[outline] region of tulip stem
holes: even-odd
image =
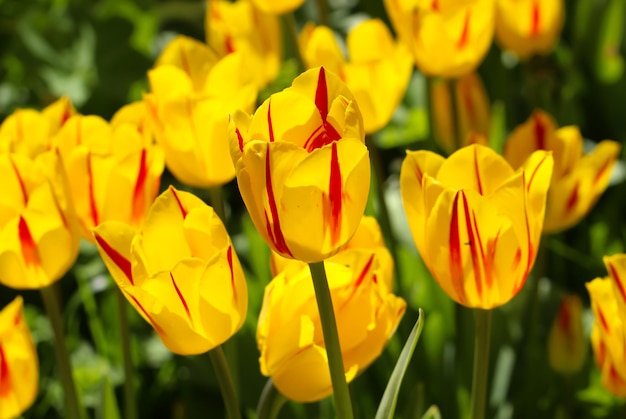
[[[226,217],[225,204],[223,196],[223,191],[221,186],[216,186],[218,187],[209,188],[209,200],[214,211],[220,218],[225,225],[226,223]]]
[[[261,394],[257,408],[257,419],[276,419],[281,409],[288,399],[279,392],[273,384],[271,377],[266,383]]]
[[[317,0],[318,10],[318,20],[320,25],[328,26],[328,7],[327,0]]]
[[[338,419],[353,419],[353,414],[351,400],[348,386],[345,377],[345,373],[337,328],[330,291],[323,262],[309,263],[315,293],[329,365],[331,379],[335,401],[336,415]]]
[[[132,358],[130,331],[128,319],[128,304],[120,289],[116,289],[118,310],[118,317],[121,336],[121,342],[124,371],[124,417],[130,419],[137,419],[137,406],[135,396],[134,364]]]
[[[455,151],[462,147],[464,143],[464,138],[462,138],[462,130],[460,121],[459,106],[456,93],[459,81],[457,79],[453,79],[450,81],[451,101],[451,106],[452,122],[454,126],[454,142],[453,146]]]
[[[298,72],[304,71],[306,68],[304,61],[299,48],[297,28],[294,12],[290,12],[281,16],[286,33],[287,38],[290,40],[293,50],[294,58],[296,59],[298,67]]]
[[[397,245],[392,228],[388,208],[385,197],[385,191],[384,186],[385,178],[385,174],[380,153],[373,140],[370,135],[366,135],[366,144],[371,157],[372,166],[373,168],[376,186],[376,195],[379,219],[382,231],[393,259],[397,266],[399,259],[397,252]],[[400,276],[400,270],[396,268],[397,288],[397,294],[403,295],[402,288],[402,282]]]
[[[473,376],[472,383],[471,418],[476,419],[483,419],[485,416],[485,411],[487,387],[489,372],[489,358],[490,344],[491,322],[492,310],[475,309],[475,328],[474,351]]]
[[[241,419],[241,414],[231,375],[230,375],[227,361],[221,345],[208,352],[220,388],[225,405],[228,419]]]
[[[82,416],[77,392],[72,373],[72,369],[68,351],[66,346],[63,322],[60,304],[55,288],[56,284],[40,289],[44,306],[50,321],[53,330],[55,351],[58,366],[64,390],[66,413],[66,417],[70,419],[80,419]]]

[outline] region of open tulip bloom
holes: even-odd
[[[243,324],[247,310],[247,289],[242,269],[229,237],[221,221],[212,208],[190,193],[178,191],[171,187],[156,199],[149,211],[143,228],[139,233],[129,225],[115,221],[104,222],[93,231],[99,251],[109,271],[127,299],[139,313],[156,331],[167,348],[178,354],[187,355],[204,353],[220,345],[232,336]]]
[[[235,167],[240,193],[256,228],[273,250],[286,257],[308,262],[319,262],[336,253],[345,246],[356,230],[364,211],[369,191],[370,168],[368,152],[365,144],[362,118],[353,96],[337,76],[323,68],[310,69],[295,79],[291,87],[273,95],[262,104],[253,116],[237,110],[232,116],[229,128],[231,153]]]
[[[522,288],[533,265],[541,236],[546,200],[553,164],[551,153],[544,151],[534,152],[519,170],[514,171],[508,163],[494,151],[482,145],[470,145],[459,150],[446,159],[430,151],[408,151],[401,170],[400,183],[402,198],[412,234],[418,250],[424,262],[443,289],[453,300],[467,307],[489,309],[505,304]]]

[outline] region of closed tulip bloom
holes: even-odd
[[[456,78],[471,72],[480,64],[491,44],[495,27],[494,19],[495,9],[494,0],[436,0],[432,1],[418,0],[385,0],[385,6],[398,35],[411,48],[418,68],[427,75]]]
[[[563,0],[496,0],[496,39],[503,48],[513,51],[521,59],[525,59],[534,54],[546,54],[550,52],[558,39],[562,28],[564,19]]]
[[[31,406],[35,399],[38,391],[39,371],[37,353],[30,331],[23,317],[23,299],[19,296],[0,311],[0,419],[10,419],[19,417]]]
[[[401,170],[400,183],[402,198],[412,234],[420,255],[438,283],[453,300],[467,307],[489,309],[505,304],[522,288],[533,265],[541,236],[546,197],[553,165],[551,154],[545,151],[534,152],[519,171],[514,171],[504,159],[491,149],[480,145],[471,145],[459,150],[446,159],[430,151],[408,151]]]
[[[56,194],[51,182],[40,165],[23,156],[15,154],[0,154],[0,177],[3,181],[3,192],[0,197],[0,283],[13,288],[22,289],[36,289],[48,286],[62,277],[73,264],[78,254],[78,238],[75,216],[71,208],[65,207],[64,203]],[[60,172],[62,168],[57,159],[56,170]]]
[[[321,261],[333,255],[346,245],[355,232],[365,209],[369,188],[370,171],[368,151],[364,143],[364,134],[361,115],[352,95],[338,77],[321,67],[307,71],[294,80],[292,87],[273,95],[260,106],[253,116],[238,111],[232,117],[229,129],[232,158],[236,168],[239,190],[256,228],[272,249],[285,257],[297,259],[308,263]]]
[[[577,224],[590,210],[607,187],[621,148],[618,142],[607,140],[601,141],[590,154],[583,155],[583,139],[577,127],[571,126],[557,129],[556,124],[549,115],[541,111],[535,111],[528,120],[513,131],[505,144],[504,155],[513,167],[518,167],[534,150],[552,150],[554,158],[555,167],[549,194],[543,232],[554,233],[567,229]]]
[[[208,188],[222,185],[234,179],[235,172],[229,152],[228,131],[228,115],[236,109],[251,110],[256,99],[257,91],[241,54],[233,52],[220,60],[206,45],[188,38],[178,37],[164,50],[155,68],[148,73],[151,92],[143,97],[149,110],[151,127],[157,141],[164,149],[167,167],[178,180],[190,186]]]
[[[68,98],[63,97],[47,107],[40,112],[32,109],[19,109],[6,118],[0,126],[0,152],[7,152],[20,154],[34,159],[52,148],[52,138],[69,118],[76,113]]]
[[[280,70],[282,55],[282,44],[279,20],[277,16],[260,11],[250,0],[238,0],[234,2],[223,0],[209,1],[205,21],[205,29],[208,45],[221,57],[236,51],[240,51],[247,61],[246,67],[256,69],[251,72],[258,89],[262,89],[275,80]]]
[[[220,345],[232,336],[244,324],[247,308],[247,290],[243,271],[225,227],[212,209],[192,194],[176,190],[172,186],[157,198],[151,207],[142,230],[138,232],[129,225],[115,221],[104,222],[93,231],[98,249],[109,271],[126,298],[137,311],[155,330],[166,347],[174,353],[188,355],[204,353]]]
[[[121,124],[114,129],[105,121],[99,117],[78,115],[71,118],[55,138],[55,145],[62,156],[74,205],[80,222],[83,238],[93,241],[91,229],[105,221],[112,220],[123,221],[135,227],[140,227],[150,205],[158,193],[161,175],[164,168],[164,158],[162,149],[146,142],[136,127],[130,124]]]
[[[257,342],[261,352],[260,363],[262,375],[271,377],[276,388],[286,397],[299,402],[313,402],[333,394],[320,320],[310,271],[305,263],[299,263],[291,266],[273,279],[266,288],[257,328]],[[324,262],[336,319],[346,378],[349,382],[377,358],[396,328],[406,308],[404,300],[393,295],[385,285],[378,281],[372,269],[373,252],[354,249],[346,252],[346,264],[328,261]]]
[[[595,279],[586,285],[591,300],[591,304],[595,319],[592,328],[591,341],[597,365],[601,371],[602,383],[610,392],[619,397],[626,397],[626,359],[624,355],[626,348],[626,255],[620,254],[603,258],[609,273],[609,277]]]
[[[130,125],[143,137],[145,145],[149,145],[154,142],[154,137],[150,127],[148,109],[144,101],[137,101],[126,105],[119,109],[112,117],[110,123],[111,128],[115,130],[118,126],[125,125]]]
[[[380,19],[369,19],[361,22],[348,33],[347,42],[347,53],[349,60],[345,59],[331,29],[323,26],[316,27],[310,23],[306,25],[299,37],[300,48],[304,59],[308,67],[323,66],[339,75],[353,94],[362,114],[366,133],[374,133],[386,126],[403,97],[407,88],[413,68],[413,62],[410,52],[404,44],[396,43],[385,24]]]
[[[472,72],[464,76],[453,83],[444,79],[434,80],[432,84],[431,97],[436,138],[443,149],[449,154],[457,149],[470,144],[480,144],[487,145],[487,138],[490,128],[490,102],[481,79],[477,72]],[[453,121],[452,96],[454,93],[457,106],[457,120]],[[457,140],[457,125],[460,125],[458,129],[462,137]]]
[[[567,295],[562,298],[558,313],[552,324],[548,338],[548,349],[549,363],[553,370],[563,374],[573,374],[579,371],[583,366],[587,356],[588,343],[584,331],[582,315],[583,315],[583,308],[581,299],[576,295]]]

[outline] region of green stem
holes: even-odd
[[[388,208],[385,197],[385,191],[384,187],[385,179],[385,173],[380,153],[373,140],[370,135],[366,135],[366,144],[369,151],[374,174],[376,186],[376,194],[379,220],[385,241],[395,263],[398,264],[399,260],[397,250],[397,244],[393,233]],[[402,282],[400,276],[400,270],[396,267],[395,271],[397,279],[397,294],[403,295],[402,288]]]
[[[276,419],[281,409],[288,399],[279,392],[273,384],[273,382],[270,377],[266,383],[261,394],[257,408],[257,419]]]
[[[321,25],[328,26],[328,6],[326,0],[317,0],[318,10],[319,24]]]
[[[213,209],[220,218],[224,224],[226,222],[226,217],[225,204],[223,196],[223,190],[221,186],[216,186],[218,187],[209,188],[209,198],[211,205]]]
[[[132,357],[130,331],[128,319],[128,304],[120,289],[116,289],[118,310],[118,316],[121,339],[122,354],[124,370],[124,417],[130,419],[137,419],[137,407],[135,395],[134,378],[134,366]]]
[[[299,73],[303,71],[307,68],[305,64],[299,48],[297,28],[294,12],[291,12],[280,16],[283,22],[284,28],[286,32],[285,36],[289,39],[293,50],[293,55],[297,62],[298,68]]]
[[[489,359],[490,343],[491,321],[492,310],[475,309],[475,329],[473,374],[472,385],[472,396],[471,405],[472,419],[483,419],[485,416],[485,410],[488,378],[489,374]]]
[[[96,302],[93,291],[89,287],[89,281],[87,277],[78,272],[75,272],[77,276],[77,283],[80,296],[87,315],[89,328],[98,354],[106,357],[109,353],[109,349],[101,318],[98,312]]]
[[[50,321],[53,330],[55,350],[57,362],[64,390],[67,419],[80,419],[82,416],[76,388],[73,377],[69,354],[66,347],[63,322],[60,304],[55,288],[56,284],[40,289],[44,306]]]
[[[337,328],[331,296],[324,266],[324,262],[308,263],[311,272],[320,318],[325,345],[328,358],[332,386],[335,400],[337,419],[353,419],[353,414],[351,400],[348,386],[345,377],[345,373]]]
[[[227,360],[220,345],[209,352],[209,356],[213,366],[225,405],[228,419],[241,419],[241,415],[231,376],[229,372]]]

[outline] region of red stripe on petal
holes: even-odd
[[[440,10],[439,4],[438,0],[433,0],[431,4],[431,8],[434,12],[435,11],[439,12]]]
[[[613,278],[614,282],[617,286],[621,297],[623,302],[626,303],[626,290],[618,272],[614,265],[610,263],[607,264],[607,265],[609,269],[611,277]]]
[[[229,265],[231,280],[231,285],[233,292],[233,297],[236,302],[238,299],[238,295],[235,280],[233,265],[233,251],[232,246],[228,246],[227,256],[227,260]]]
[[[530,191],[533,182],[536,174],[544,163],[545,163],[549,156],[547,153],[535,167],[533,171],[530,176],[529,180],[526,184],[526,191]],[[525,181],[525,176],[524,179]]]
[[[268,104],[268,109],[267,118],[269,134],[270,142],[275,142],[275,140],[271,116],[271,98]]]
[[[355,288],[360,286],[362,283],[367,274],[371,268],[373,263],[374,257],[375,255],[372,253],[365,266],[359,275],[356,282],[355,283]]]
[[[161,335],[166,335],[165,331],[158,325],[145,309],[142,305],[134,296],[127,294],[139,308],[141,312],[145,315],[149,322],[156,331]]]
[[[87,155],[87,170],[88,180],[87,178],[88,186],[88,191],[90,211],[90,215],[94,226],[99,226],[99,216],[95,198],[94,182],[91,157],[91,151]]]
[[[9,160],[13,169],[15,173],[22,193],[23,203],[24,207],[25,206],[27,205],[29,196],[24,182],[22,177],[11,155],[9,155]]]
[[[461,190],[461,194],[463,201],[463,207],[465,218],[468,237],[468,241],[467,245],[470,247],[470,251],[476,289],[479,300],[482,301],[483,295],[482,262],[481,264],[480,256],[476,249],[478,244],[470,216],[470,211],[468,202],[465,193]]]
[[[183,219],[185,219],[188,213],[184,206],[183,205],[178,195],[176,190],[172,187],[170,187],[170,191],[171,190],[173,195],[177,202],[182,215]]]
[[[329,192],[330,210],[330,224],[331,242],[333,246],[336,244],[340,237],[342,221],[342,203],[343,199],[342,184],[342,177],[340,165],[338,159],[337,145],[334,141],[332,144],[332,151],[330,167]]]
[[[32,236],[30,229],[23,216],[21,216],[18,225],[18,231],[21,249],[24,261],[26,266],[40,265],[40,258],[37,250],[37,246]]]
[[[121,254],[105,241],[101,236],[94,232],[94,236],[98,244],[104,252],[113,262],[124,274],[132,286],[134,282],[132,274],[132,270],[130,261]]]
[[[7,398],[10,394],[12,389],[11,382],[11,376],[6,356],[2,345],[0,342],[0,398]]]
[[[538,113],[533,114],[533,125],[537,150],[546,150],[546,128],[541,119]]]
[[[60,120],[59,127],[61,127],[68,121],[71,116],[71,104],[69,100],[65,100],[66,105],[61,116]]]
[[[146,159],[147,150],[144,148],[141,153],[138,173],[133,194],[132,221],[134,224],[139,225],[145,213],[146,193],[146,184],[148,169]]]
[[[459,225],[458,204],[459,192],[457,192],[453,201],[449,235],[449,253],[450,257],[449,262],[450,263],[449,270],[452,284],[456,292],[459,302],[463,303],[465,300],[463,266],[461,251],[461,247]]]
[[[574,186],[574,187],[566,203],[566,210],[567,212],[571,212],[579,201],[579,183],[577,182]]]
[[[321,67],[319,72],[318,79],[315,96],[315,104],[320,113],[321,118],[325,123],[328,113],[328,96],[327,85],[324,67]]]
[[[537,36],[539,34],[540,24],[540,5],[539,7],[538,1],[534,1],[532,7],[532,12],[531,25],[530,36],[533,37]]]
[[[474,148],[474,168],[478,191],[481,195],[484,195],[483,191],[483,187],[481,178],[480,173],[478,161],[478,157],[477,153],[478,153],[477,148]]]
[[[467,44],[469,40],[469,32],[470,18],[471,12],[468,10],[465,16],[464,24],[461,35],[457,44],[457,49],[463,49]]]
[[[241,134],[241,133],[238,128],[235,128],[235,131],[237,136],[239,149],[243,154],[244,142],[243,138]]]
[[[609,331],[609,326],[605,316],[602,310],[599,306],[596,307],[598,315],[600,319],[600,323],[605,333],[608,333]]]
[[[603,176],[608,169],[610,165],[616,160],[612,157],[611,158],[604,162],[600,169],[599,170],[596,174],[593,180],[593,185],[595,186]]]
[[[232,37],[230,35],[226,35],[225,40],[225,48],[227,53],[229,54],[233,52],[235,52],[236,49],[235,49]]]
[[[173,276],[172,272],[170,272],[170,276],[172,284],[183,306],[188,318],[191,324],[192,323],[193,325],[193,320],[188,306],[185,299],[179,289]]]
[[[272,221],[270,224],[266,213],[266,219],[268,223],[268,228],[271,232],[270,237],[277,251],[282,254],[286,254],[292,257],[293,256],[287,245],[280,226],[280,221],[277,206],[274,195],[271,174],[270,148],[268,146],[266,153],[266,165],[265,169],[266,181],[266,188]]]

